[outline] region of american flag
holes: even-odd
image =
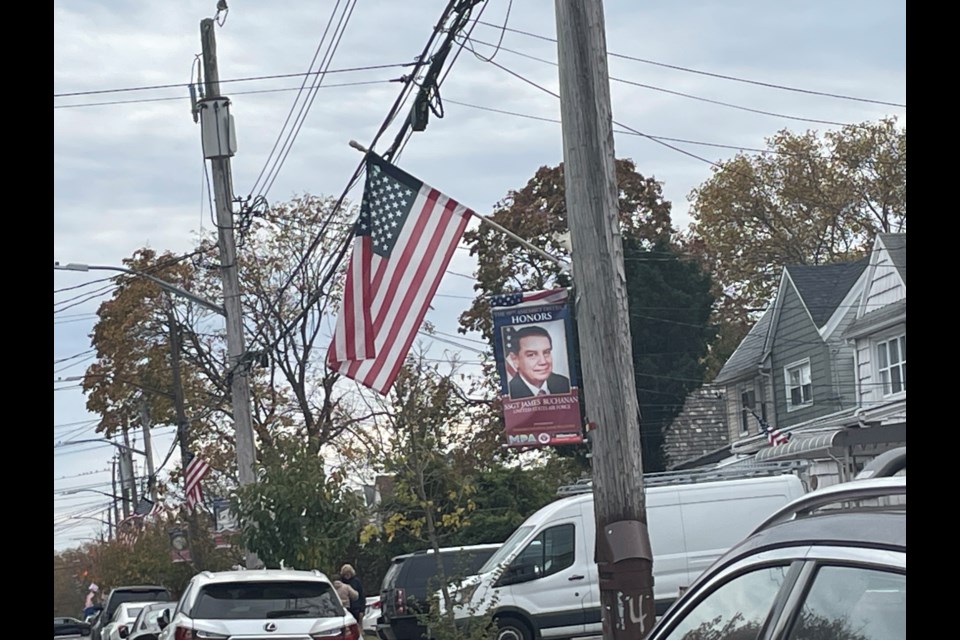
[[[197,505],[203,503],[203,497],[200,482],[210,469],[209,463],[193,453],[187,453],[188,458],[186,467],[184,471],[186,503],[188,507],[192,509]]]
[[[769,445],[775,445],[784,444],[790,440],[792,434],[788,432],[784,433],[777,429],[770,426],[768,422],[754,411],[752,409],[751,412],[758,421],[761,433],[766,433]]]
[[[328,367],[384,395],[391,387],[407,354],[472,212],[464,206],[369,152],[367,157],[365,186],[359,218],[355,227],[352,255],[348,269],[341,310],[327,356]]]
[[[132,546],[137,542],[143,522],[142,523],[143,516],[136,513],[120,521],[117,527],[117,540],[125,545]]]

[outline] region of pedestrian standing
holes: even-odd
[[[98,596],[99,588],[97,584],[91,583],[88,588],[88,591],[85,599],[83,611],[83,618],[85,619],[93,615],[97,612],[98,608],[96,601]]]
[[[356,596],[351,598],[347,608],[361,625],[366,607],[364,591],[362,584],[353,567],[349,564],[344,564],[340,570],[340,577],[344,584],[349,585],[356,592]]]

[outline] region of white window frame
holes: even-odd
[[[806,359],[794,362],[784,367],[784,378],[787,413],[814,405],[814,399],[812,389],[812,375],[810,359]],[[792,391],[794,386],[791,380],[791,373],[798,370],[800,373],[800,388],[809,386],[809,399],[798,404],[793,404]],[[806,374],[806,383],[804,383],[804,371]]]
[[[876,359],[876,373],[882,397],[886,398],[904,395],[906,391],[906,337],[905,332],[885,337],[874,342],[873,354]],[[896,342],[899,360],[891,363],[889,346],[891,342]],[[894,370],[899,370],[900,378],[900,389],[893,390],[893,374]]]

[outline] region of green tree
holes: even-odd
[[[361,496],[349,489],[341,475],[327,470],[322,457],[316,454],[310,444],[295,434],[276,434],[273,439],[273,446],[261,450],[257,470],[258,482],[237,488],[230,503],[242,529],[241,540],[246,547],[257,554],[266,566],[276,568],[282,564],[289,568],[333,571],[361,532],[363,507]]]
[[[692,223],[685,238],[689,251],[698,254],[713,276],[717,295],[722,288],[727,291],[716,311],[716,322],[722,325],[723,336],[712,358],[711,371],[716,372],[750,326],[750,312],[765,307],[778,285],[781,268],[791,264],[822,264],[864,256],[877,233],[906,231],[906,128],[898,126],[895,117],[878,121],[846,126],[837,131],[794,133],[783,129],[767,141],[767,152],[755,154],[742,153],[718,165],[709,179],[690,193]]]
[[[702,382],[702,362],[713,335],[705,325],[713,299],[710,293],[711,282],[695,261],[688,260],[676,242],[671,224],[670,203],[663,199],[660,183],[639,173],[631,159],[619,159],[616,164],[619,199],[618,219],[623,240],[638,400],[640,404],[644,470],[662,470],[661,433],[683,406],[684,395]],[[486,224],[464,234],[478,263],[476,290],[478,294],[470,308],[460,316],[461,329],[477,331],[492,339],[492,321],[487,296],[500,292],[571,286],[570,277],[554,262],[528,250]],[[552,255],[569,260],[568,231],[562,164],[556,167],[541,167],[522,189],[510,192],[494,209],[491,218]],[[497,387],[493,368],[487,370],[489,388]],[[576,453],[586,470],[585,448]],[[500,411],[495,404],[490,411]]]

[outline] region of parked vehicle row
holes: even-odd
[[[134,620],[136,613],[128,620],[126,614],[129,608],[129,603],[136,603],[163,602],[172,601],[172,595],[166,587],[155,585],[118,586],[110,591],[102,609],[95,617],[91,623],[91,640],[119,640],[119,628]],[[123,623],[117,615],[122,605],[128,605],[123,608]],[[115,637],[110,637],[110,633],[116,629]]]
[[[906,634],[906,482],[904,448],[886,456],[857,479],[806,493],[796,474],[772,472],[739,479],[688,479],[687,484],[651,482],[645,492],[658,619],[651,629],[644,629],[644,640],[735,640],[748,637],[760,640],[905,640]],[[117,587],[88,631],[97,640],[148,640],[300,638],[318,640],[419,640],[430,635],[421,618],[440,589],[440,573],[447,577],[458,622],[486,614],[497,626],[497,640],[567,639],[600,634],[599,582],[594,555],[596,536],[592,493],[587,485],[577,494],[558,499],[532,515],[503,543],[420,551],[393,558],[378,595],[366,599],[366,613],[359,622],[344,607],[331,579],[319,571],[271,569],[200,572],[192,578],[177,602],[160,586]],[[59,629],[84,629],[81,620],[55,618],[55,636]]]
[[[599,581],[594,553],[596,538],[593,492],[586,486],[583,493],[558,499],[529,517],[484,565],[473,579],[466,581],[458,593],[454,614],[459,621],[492,614],[498,623],[501,639],[564,638],[601,634],[601,616]],[[663,612],[700,573],[769,514],[805,492],[798,476],[771,468],[773,475],[725,480],[703,479],[698,474],[689,475],[687,484],[666,483],[647,486],[645,493],[649,538],[653,553],[654,593],[658,615]]]

